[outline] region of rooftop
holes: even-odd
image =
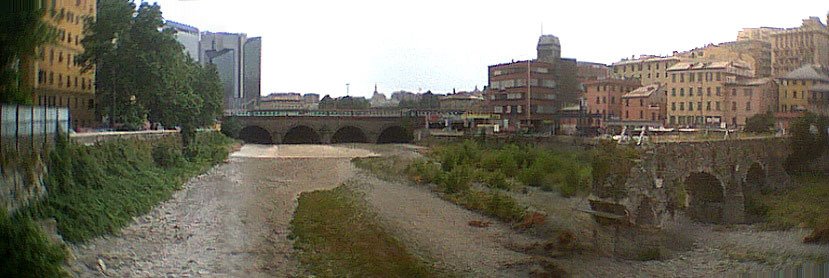
[[[649,97],[654,93],[659,91],[661,87],[659,84],[649,84],[651,85],[644,86],[636,89],[622,96],[624,98]]]
[[[829,84],[825,84],[817,84],[811,87],[810,91],[821,92],[829,92]]]
[[[679,62],[668,68],[668,71],[693,70],[712,69],[724,69],[730,67],[746,69],[750,69],[749,68],[748,64],[739,60],[734,61],[721,61],[709,62],[693,61]]]
[[[782,79],[812,80],[816,80],[829,81],[829,69],[827,69],[817,65],[806,65],[797,69],[786,74]]]
[[[730,80],[726,81],[726,84],[730,84],[746,86],[757,86],[766,84],[772,81],[772,79],[770,78],[758,78],[754,79],[734,80]]]

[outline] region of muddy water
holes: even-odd
[[[227,163],[217,166],[206,174],[193,179],[170,200],[160,205],[147,215],[140,217],[118,235],[94,240],[86,244],[73,247],[77,258],[72,268],[76,275],[86,277],[105,275],[121,277],[196,276],[268,277],[280,277],[301,275],[298,264],[292,257],[291,242],[287,239],[289,223],[296,206],[296,199],[301,192],[334,188],[354,175],[355,171],[350,162],[350,158],[376,155],[370,151],[342,147],[313,145],[245,145],[241,150],[231,155]]]

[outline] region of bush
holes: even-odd
[[[771,131],[774,127],[776,121],[773,113],[769,111],[769,112],[762,114],[756,114],[746,119],[746,124],[744,130],[747,132],[762,133]]]
[[[4,209],[0,209],[0,254],[3,258],[0,262],[0,277],[62,277],[66,276],[61,267],[66,255],[61,246],[52,244],[42,230],[27,216],[19,215],[15,217],[8,217]]]
[[[495,171],[489,173],[483,172],[486,174],[484,178],[484,182],[488,187],[492,188],[505,190],[509,189],[510,185],[506,179],[506,175],[500,171]]]
[[[158,166],[166,168],[176,167],[184,163],[184,158],[182,154],[181,147],[176,144],[167,143],[163,143],[157,145],[153,147],[152,152],[152,156],[154,161]]]
[[[610,141],[603,141],[593,152],[591,161],[593,190],[598,197],[603,198],[611,198],[620,199],[626,196],[626,183],[630,175],[630,171],[634,164],[634,160],[639,158],[637,151],[631,147],[627,146],[619,146],[616,142]]]
[[[464,165],[459,167],[454,167],[450,172],[443,174],[439,180],[439,184],[441,188],[444,193],[452,194],[467,191],[470,187],[471,181],[472,183],[473,171],[469,166]]]
[[[660,248],[656,247],[648,247],[639,250],[636,255],[636,260],[643,261],[663,260],[663,256],[661,251]]]
[[[221,124],[221,133],[230,138],[238,138],[239,132],[241,131],[242,127],[237,118],[235,117],[226,117]]]
[[[789,174],[809,174],[815,170],[811,168],[816,160],[825,153],[828,140],[826,131],[829,124],[829,118],[808,112],[802,116],[792,121],[790,128],[790,144],[791,152],[784,163],[786,169]]]
[[[514,199],[507,195],[494,191],[483,191],[471,190],[463,193],[449,196],[450,200],[468,209],[480,212],[506,222],[513,222],[521,220],[526,212],[526,208],[519,205]]]
[[[420,184],[436,183],[440,180],[442,173],[443,175],[441,168],[438,164],[430,162],[424,159],[419,159],[414,162],[407,167],[406,172],[410,180],[414,181]]]

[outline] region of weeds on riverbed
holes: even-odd
[[[368,211],[357,195],[345,187],[341,186],[332,190],[309,192],[300,194],[297,208],[291,223],[291,237],[295,239],[294,247],[300,251],[299,257],[302,264],[315,275],[323,277],[438,277],[447,276],[432,268],[423,260],[409,253],[402,243],[387,233],[380,224]]]
[[[93,237],[114,232],[129,224],[133,217],[147,213],[158,203],[167,199],[189,178],[205,171],[213,165],[224,160],[228,153],[228,147],[232,141],[220,134],[211,132],[199,134],[192,148],[185,150],[187,159],[182,159],[179,152],[154,151],[154,145],[180,146],[177,138],[166,138],[153,141],[130,140],[107,142],[94,146],[81,146],[60,140],[49,156],[48,168],[50,173],[46,176],[47,196],[44,201],[21,212],[36,218],[55,218],[58,229],[64,239],[74,242],[81,242]]]
[[[784,229],[801,226],[812,228],[817,228],[820,224],[827,225],[826,221],[829,217],[829,177],[819,175],[815,176],[796,176],[794,179],[799,186],[791,188],[778,192],[773,192],[755,197],[755,203],[751,206],[758,207],[751,210],[758,213],[765,218],[767,227],[775,229]]]
[[[66,254],[60,245],[51,244],[44,233],[31,218],[25,215],[8,216],[4,209],[0,209],[0,255],[2,259],[0,263],[0,277],[63,277],[68,275],[60,268]]]

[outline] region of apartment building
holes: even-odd
[[[668,69],[669,78],[667,83],[667,112],[668,126],[691,126],[695,127],[706,126],[722,126],[726,121],[725,107],[728,102],[724,87],[726,82],[734,82],[753,78],[753,72],[747,63],[740,61],[727,61],[709,62],[688,61],[676,63]]]

